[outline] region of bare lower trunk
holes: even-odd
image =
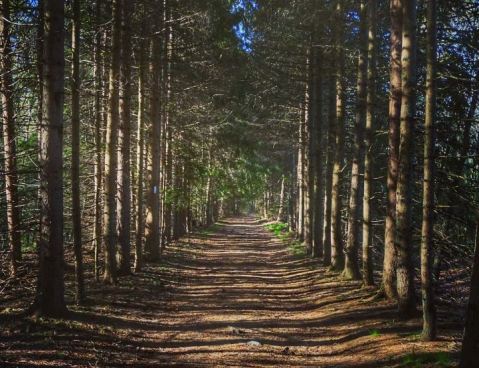
[[[395,265],[396,253],[395,249],[396,219],[396,204],[397,200],[396,195],[398,172],[399,150],[399,130],[402,92],[401,87],[401,69],[402,27],[402,4],[403,0],[390,0],[391,30],[391,63],[390,82],[389,121],[388,144],[389,148],[387,182],[387,197],[385,227],[385,244],[383,265],[382,282],[382,289],[386,297],[391,300],[397,298],[397,292],[395,286]]]
[[[435,340],[436,336],[436,307],[435,309],[432,269],[433,232],[434,222],[434,197],[435,167],[434,163],[435,151],[435,134],[434,129],[436,113],[436,78],[437,40],[436,17],[436,0],[428,0],[427,13],[427,67],[426,90],[425,130],[424,149],[423,209],[422,230],[421,253],[421,282],[423,317],[423,323],[422,338],[427,341]]]
[[[100,26],[102,22],[101,8],[102,4],[102,0],[97,0],[96,5],[96,34],[95,39],[94,62],[95,96],[95,165],[94,172],[95,180],[94,184],[95,188],[95,211],[93,237],[94,261],[94,270],[95,280],[99,281],[100,276],[99,263],[99,258],[102,239],[103,235],[102,222],[102,215],[103,211],[102,204],[102,186],[103,176],[102,143],[103,142],[102,135],[103,116],[102,111],[102,95],[103,89],[101,45],[102,35]]]
[[[347,279],[360,280],[360,275],[358,255],[359,247],[359,214],[360,186],[361,158],[363,151],[363,136],[366,118],[367,78],[367,30],[366,26],[367,11],[366,0],[362,0],[360,4],[360,38],[357,87],[358,97],[355,124],[355,132],[352,163],[351,170],[351,178],[350,193],[348,213],[348,226],[347,239],[345,249],[345,265],[342,276]]]
[[[340,193],[341,189],[342,176],[344,153],[344,135],[345,113],[344,58],[343,42],[344,24],[343,0],[337,0],[336,7],[337,27],[335,36],[336,38],[335,43],[336,53],[338,60],[333,61],[336,65],[336,90],[335,153],[333,169],[332,190],[332,195],[331,236],[332,258],[331,267],[336,270],[341,270],[344,266],[344,260],[342,236],[341,211],[342,206]]]
[[[1,95],[3,128],[3,138],[5,162],[5,185],[8,233],[8,238],[10,265],[11,272],[14,277],[17,273],[17,264],[22,258],[21,250],[20,217],[18,195],[18,175],[17,170],[16,133],[16,126],[13,95],[13,66],[10,27],[10,0],[2,0],[0,3],[0,9],[1,65]]]
[[[131,61],[131,38],[130,19],[133,13],[134,0],[124,1],[122,16],[122,37],[121,68],[120,91],[120,125],[122,136],[120,151],[121,165],[119,172],[120,178],[120,198],[121,206],[119,230],[119,243],[120,247],[119,258],[119,274],[124,275],[131,273],[131,242],[130,238],[131,228],[131,211],[132,207],[131,184],[131,166],[130,162],[131,148]]]
[[[65,38],[64,29],[64,0],[45,0],[45,30],[43,62],[44,67],[43,114],[43,119],[40,131],[40,198],[41,202],[40,215],[40,232],[38,241],[39,255],[39,262],[38,283],[33,311],[36,315],[52,317],[63,317],[67,311],[64,298],[63,199],[63,133],[64,85],[64,42]]]
[[[72,65],[71,92],[72,100],[72,117],[71,121],[72,127],[72,166],[71,170],[72,190],[72,211],[73,241],[75,257],[76,303],[81,305],[85,299],[84,290],[83,261],[82,250],[82,235],[81,212],[80,173],[80,92],[81,88],[80,71],[80,23],[81,19],[80,8],[80,0],[73,0],[73,7],[72,51],[73,56]]]
[[[367,76],[368,80],[367,95],[367,107],[364,145],[365,143],[364,166],[364,190],[363,199],[362,258],[362,277],[364,285],[369,286],[374,284],[373,273],[373,266],[371,250],[372,244],[372,223],[371,198],[373,191],[373,140],[376,118],[375,114],[376,104],[376,79],[377,75],[376,70],[376,22],[377,0],[368,0],[368,67]]]
[[[403,31],[401,60],[402,70],[402,90],[400,136],[399,153],[399,163],[397,187],[396,223],[397,229],[397,279],[398,307],[401,317],[409,317],[413,315],[415,310],[414,271],[412,259],[412,244],[411,210],[412,180],[411,175],[412,165],[415,117],[415,109],[416,67],[415,63],[416,41],[415,33],[416,21],[416,0],[405,0],[403,8]]]
[[[109,79],[109,87],[107,125],[105,163],[105,184],[104,233],[104,249],[105,257],[104,282],[109,283],[116,283],[117,278],[116,261],[117,231],[117,219],[116,206],[118,157],[117,152],[119,120],[119,91],[118,84],[120,73],[120,54],[121,4],[122,0],[113,0],[113,12],[112,35],[111,47],[112,53],[110,62]]]

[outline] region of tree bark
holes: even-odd
[[[132,46],[131,39],[131,28],[130,24],[134,9],[134,0],[124,0],[122,11],[121,63],[120,90],[120,98],[119,102],[120,116],[121,146],[119,161],[120,165],[119,169],[121,213],[120,211],[119,242],[120,247],[119,258],[119,275],[127,275],[131,273],[131,212],[132,208],[131,167],[131,88],[132,84],[131,77],[131,50]]]
[[[401,317],[412,317],[415,311],[414,268],[412,260],[412,244],[411,209],[412,181],[411,174],[412,166],[415,117],[416,90],[416,65],[415,61],[416,45],[415,27],[416,23],[416,0],[404,0],[403,15],[402,50],[401,56],[402,78],[401,120],[400,127],[399,160],[398,170],[396,218],[397,234],[397,268],[396,272],[397,277],[398,309]]]
[[[147,42],[144,37],[140,41],[140,50],[138,92],[138,111],[137,154],[137,164],[138,176],[137,174],[136,223],[135,254],[134,265],[135,272],[141,272],[143,265],[143,259],[144,223],[144,173],[145,151],[145,116],[146,94],[146,56]],[[146,28],[143,24],[142,28],[143,34],[145,34]]]
[[[13,95],[13,66],[10,24],[10,0],[0,0],[0,7],[1,67],[1,93],[3,128],[4,158],[5,156],[5,184],[8,236],[8,240],[11,275],[16,276],[17,272],[17,264],[22,258],[21,246],[20,217],[18,191],[18,181],[16,140],[16,132],[15,109]]]
[[[390,40],[391,45],[390,64],[391,69],[390,74],[389,124],[388,139],[389,154],[388,159],[387,186],[387,197],[385,227],[384,256],[383,264],[382,283],[381,288],[387,299],[392,300],[397,299],[397,292],[395,286],[395,266],[396,252],[395,247],[396,225],[396,205],[397,201],[396,194],[398,175],[399,149],[399,132],[401,105],[402,88],[401,73],[402,25],[403,21],[402,9],[404,0],[390,0],[391,33]]]
[[[37,316],[58,317],[64,316],[67,311],[64,296],[63,201],[63,126],[65,57],[64,52],[64,0],[45,0],[43,71],[43,118],[40,131],[40,199],[41,203],[40,214],[40,230],[38,242],[39,254],[39,263],[38,282],[33,310]]]
[[[161,126],[160,101],[159,95],[160,91],[159,78],[160,68],[159,61],[159,57],[161,50],[160,39],[158,35],[155,35],[152,40],[151,50],[150,73],[151,77],[150,92],[150,107],[151,129],[152,129],[150,143],[151,169],[149,173],[150,177],[148,182],[147,199],[146,235],[145,248],[148,252],[149,259],[152,261],[158,261],[160,254],[160,174],[161,152]]]
[[[372,223],[371,198],[373,190],[373,157],[372,153],[373,145],[373,139],[376,122],[376,80],[377,76],[376,67],[376,50],[377,38],[376,34],[377,22],[377,18],[376,14],[377,8],[377,0],[368,0],[368,66],[367,75],[368,83],[367,87],[366,118],[366,122],[364,140],[365,149],[364,160],[364,190],[363,199],[362,256],[362,273],[363,285],[370,286],[374,284],[373,273],[373,266],[371,250],[372,244]]]
[[[105,267],[103,279],[105,283],[116,283],[117,279],[116,261],[117,231],[117,214],[116,210],[118,156],[117,153],[119,122],[119,88],[121,45],[120,35],[121,27],[121,6],[122,0],[113,0],[112,6],[113,14],[111,49],[111,55],[109,75],[109,88],[106,142],[105,165],[105,179],[104,238]]]
[[[332,75],[329,82],[328,110],[328,121],[327,140],[325,144],[327,148],[326,167],[325,180],[324,219],[323,242],[324,251],[323,262],[324,266],[331,266],[331,238],[332,234],[331,230],[332,200],[332,180],[335,146],[335,121],[336,113],[335,109],[336,105],[336,95],[335,91],[336,81],[334,76]]]
[[[332,209],[331,228],[332,234],[331,238],[332,256],[331,268],[338,271],[343,269],[344,265],[344,260],[342,236],[341,211],[342,206],[340,193],[341,189],[342,175],[344,155],[344,136],[345,114],[345,105],[344,56],[344,47],[343,43],[344,35],[344,19],[343,0],[337,0],[336,5],[336,15],[335,46],[337,59],[336,64],[336,108],[335,131],[335,153],[333,169],[332,190]]]
[[[80,43],[81,21],[81,0],[74,0],[72,5],[73,9],[72,44],[72,67],[71,90],[71,101],[72,115],[71,119],[72,129],[72,161],[71,174],[72,196],[72,215],[73,237],[73,245],[75,257],[76,303],[80,305],[84,302],[85,295],[84,286],[82,243],[81,206],[80,177],[80,93],[81,89],[80,68]]]
[[[97,0],[95,11],[95,28],[96,32],[95,36],[94,55],[94,69],[95,91],[95,160],[94,175],[95,179],[94,183],[95,191],[95,208],[93,238],[94,260],[94,270],[95,280],[99,282],[100,276],[99,264],[100,262],[99,257],[101,249],[101,244],[103,236],[102,221],[103,208],[102,207],[102,187],[103,175],[102,144],[103,144],[102,133],[103,120],[102,105],[103,80],[102,73],[102,54],[101,50],[102,36],[101,28],[102,18],[102,0]]]
[[[351,179],[349,203],[348,214],[348,224],[347,239],[345,249],[345,266],[342,274],[343,278],[353,280],[359,280],[361,276],[360,272],[358,256],[359,244],[359,214],[360,186],[361,158],[363,151],[363,140],[367,106],[367,18],[367,9],[366,0],[361,0],[360,5],[359,56],[358,61],[358,67],[357,90],[358,96],[354,132],[354,142],[351,172]]]
[[[432,270],[432,259],[434,217],[435,157],[435,133],[434,128],[436,116],[436,71],[437,49],[436,0],[428,0],[427,5],[427,35],[426,56],[427,60],[425,126],[424,151],[423,207],[422,231],[421,252],[421,287],[423,314],[423,323],[422,338],[426,341],[430,341],[436,339],[436,311],[434,297],[434,292]]]

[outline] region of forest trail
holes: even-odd
[[[7,337],[0,338],[0,366],[42,366],[155,367],[159,366],[200,367],[395,367],[412,366],[417,359],[437,361],[456,349],[451,339],[425,345],[417,339],[421,321],[395,322],[395,308],[388,303],[367,301],[374,291],[361,288],[359,283],[338,281],[337,276],[316,265],[309,259],[295,255],[288,246],[251,218],[228,219],[215,226],[214,230],[199,232],[169,248],[161,265],[150,265],[144,274],[123,279],[118,287],[90,289],[91,305],[74,311],[72,321],[57,322],[57,332],[51,335],[51,327],[44,330],[40,321]]]

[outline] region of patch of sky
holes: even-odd
[[[255,34],[252,26],[249,21],[258,7],[256,0],[235,0],[231,7],[231,11],[233,14],[240,15],[240,19],[237,24],[233,25],[233,30],[235,34],[239,41],[239,44],[242,50],[250,54],[253,50],[253,43]]]

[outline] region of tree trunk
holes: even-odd
[[[20,221],[18,190],[17,156],[16,147],[16,129],[15,112],[13,96],[13,66],[10,27],[10,0],[0,0],[0,7],[1,67],[1,91],[2,104],[3,132],[5,164],[5,184],[8,234],[8,242],[10,253],[10,267],[12,275],[16,277],[17,271],[17,263],[22,259],[21,246]]]
[[[331,193],[332,189],[332,180],[335,146],[335,121],[336,113],[335,109],[336,105],[336,93],[335,89],[336,83],[335,77],[331,76],[329,81],[328,110],[328,123],[327,140],[325,144],[327,149],[325,181],[324,218],[323,243],[324,251],[323,262],[324,266],[331,266],[331,238],[332,234],[331,229],[332,201],[332,197]],[[331,57],[330,64],[334,60]],[[330,56],[334,56],[333,52]]]
[[[391,57],[389,114],[389,121],[388,144],[389,148],[387,182],[387,197],[385,227],[385,244],[383,265],[382,282],[382,289],[387,299],[392,300],[397,298],[397,292],[395,288],[395,266],[396,252],[395,248],[396,220],[396,205],[397,201],[396,194],[398,175],[399,149],[399,132],[402,90],[401,71],[402,26],[403,20],[402,9],[404,0],[390,0],[391,32],[390,40],[391,46]]]
[[[359,244],[359,220],[360,180],[361,167],[360,162],[363,151],[363,140],[367,106],[367,20],[367,9],[366,0],[361,0],[360,5],[359,56],[358,61],[358,68],[357,89],[358,97],[356,111],[353,154],[351,172],[351,178],[350,193],[348,213],[348,224],[347,239],[345,249],[345,266],[342,275],[345,279],[356,280],[360,279],[360,273],[358,256]]]
[[[286,177],[283,173],[281,180],[281,188],[280,192],[279,205],[277,219],[278,222],[284,222],[285,220],[285,212],[286,192]]]
[[[102,0],[96,0],[95,20],[96,26],[94,57],[95,102],[95,162],[94,175],[95,179],[94,183],[95,191],[95,208],[93,238],[94,260],[94,270],[95,280],[99,281],[100,276],[99,267],[99,257],[101,249],[101,242],[103,237],[102,224],[102,215],[103,211],[102,204],[102,183],[103,179],[102,142],[103,144],[102,133],[103,118],[102,109],[102,93],[103,89],[102,66],[102,54],[101,50],[102,36],[101,28],[102,20]]]
[[[298,137],[298,150],[297,173],[297,185],[298,189],[297,212],[297,229],[298,237],[301,242],[304,240],[304,183],[303,177],[304,173],[304,143],[305,135],[304,131],[305,119],[305,106],[303,103],[300,108],[301,112],[300,117]]]
[[[105,243],[104,247],[105,259],[104,282],[109,283],[116,283],[117,278],[116,261],[117,231],[117,214],[116,209],[118,157],[117,153],[119,120],[119,92],[118,83],[120,75],[120,67],[121,45],[120,35],[121,27],[121,4],[122,0],[113,0],[113,21],[112,26],[111,55],[109,75],[109,85],[107,127],[106,140],[105,167],[105,184],[104,235]]]
[[[151,50],[150,67],[151,82],[150,85],[150,106],[151,132],[150,146],[151,168],[149,173],[150,177],[148,182],[147,199],[146,235],[145,248],[148,252],[150,261],[158,261],[160,254],[160,175],[161,151],[161,124],[160,103],[159,92],[160,94],[159,75],[160,71],[159,58],[161,50],[160,39],[158,35],[155,35],[152,40]]]
[[[123,275],[127,275],[131,273],[131,241],[130,237],[131,231],[131,220],[132,198],[131,191],[131,138],[131,84],[131,28],[130,24],[134,9],[134,0],[127,0],[123,2],[122,23],[121,59],[120,94],[120,99],[119,104],[120,114],[121,148],[119,161],[122,165],[119,167],[120,183],[120,194],[121,210],[120,215],[119,238],[120,251],[119,254],[119,274]]]
[[[367,105],[366,120],[364,140],[365,149],[364,160],[364,191],[363,198],[362,259],[362,277],[364,285],[369,286],[374,285],[373,272],[373,267],[371,250],[372,244],[371,198],[373,190],[373,157],[372,152],[376,118],[375,114],[376,104],[376,80],[377,76],[376,67],[376,48],[377,42],[376,29],[377,18],[376,20],[377,0],[368,0],[368,65],[367,76],[368,80],[367,93]]]
[[[80,93],[81,89],[80,70],[80,32],[81,27],[80,0],[73,0],[72,52],[72,67],[71,90],[72,116],[71,120],[72,128],[72,165],[71,169],[72,199],[72,215],[73,237],[73,245],[75,256],[76,304],[82,304],[85,298],[84,285],[82,245],[81,203],[80,182]]]
[[[314,47],[313,58],[314,56],[314,62],[313,66],[314,70],[313,76],[314,96],[313,133],[312,141],[314,145],[312,152],[314,157],[311,161],[314,166],[314,183],[313,187],[314,195],[314,200],[312,204],[314,212],[313,215],[313,251],[312,256],[316,258],[323,257],[324,252],[323,243],[324,209],[324,176],[323,169],[324,165],[323,158],[323,118],[322,114],[323,104],[323,86],[322,69],[324,53],[316,47]],[[315,40],[315,45],[319,42]]]
[[[461,355],[459,367],[462,368],[473,368],[477,366],[477,353],[479,345],[479,221],[476,228],[475,252],[470,287],[470,293],[468,305],[466,312],[465,326],[463,338]]]
[[[436,73],[437,47],[436,0],[428,0],[427,5],[427,47],[426,51],[427,63],[426,90],[425,130],[424,145],[424,168],[423,191],[423,209],[422,230],[421,253],[421,282],[423,317],[423,323],[422,338],[427,341],[435,340],[436,336],[436,312],[434,298],[434,293],[432,271],[432,260],[433,238],[434,217],[435,157],[435,135],[434,128],[436,116]]]
[[[146,93],[146,54],[147,42],[143,37],[140,42],[139,78],[138,85],[138,112],[137,155],[137,168],[138,172],[137,176],[136,217],[135,259],[134,260],[134,266],[135,272],[141,272],[143,265],[143,255],[144,225],[144,207],[143,203],[144,199],[144,173],[145,151],[145,115]],[[142,28],[143,34],[145,34],[146,28],[143,24]]]
[[[331,267],[335,270],[341,270],[344,266],[344,260],[342,236],[341,211],[342,206],[340,193],[341,189],[342,176],[344,153],[344,136],[345,114],[344,55],[343,43],[344,33],[344,19],[343,0],[337,0],[336,5],[336,23],[337,27],[335,31],[335,46],[337,59],[336,64],[336,98],[335,141],[335,153],[333,169],[332,192],[332,200],[331,205],[332,209],[331,224],[332,237],[331,235],[332,258]]]
[[[397,190],[396,222],[397,230],[397,286],[399,314],[403,317],[411,317],[415,311],[414,268],[412,260],[412,242],[411,211],[412,180],[411,176],[413,152],[413,142],[414,138],[413,131],[415,123],[415,109],[416,67],[415,63],[416,43],[415,31],[416,23],[416,0],[405,0],[403,8],[403,20],[402,51],[401,55],[402,75],[401,121],[400,128],[399,160]]]
[[[44,64],[43,117],[40,132],[40,198],[41,202],[40,215],[40,230],[38,242],[39,252],[39,263],[38,282],[33,310],[37,316],[60,317],[65,315],[67,310],[64,298],[63,200],[63,126],[65,57],[64,52],[64,0],[45,0],[44,41],[43,66]]]

